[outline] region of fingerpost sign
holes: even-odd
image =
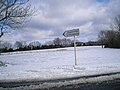
[[[80,35],[79,34],[79,29],[71,29],[73,30],[68,30],[63,33],[63,34],[65,37],[69,37],[74,36],[74,53],[75,61],[75,65],[77,65],[76,56],[76,36]]]

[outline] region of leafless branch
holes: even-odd
[[[26,2],[21,2],[18,0],[13,0],[12,2],[8,2],[8,0],[0,0],[0,28],[1,32],[0,33],[0,37],[3,36],[4,30],[3,32],[4,27],[8,27],[14,29],[21,27],[24,23],[25,22],[29,19],[28,18],[32,16],[34,12],[34,11],[35,10],[31,9],[31,5],[27,5]],[[29,0],[27,0],[28,3]]]

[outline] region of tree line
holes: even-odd
[[[110,30],[103,30],[99,33],[98,38],[99,36],[99,42],[101,42],[103,46],[104,45],[106,46],[104,47],[111,48],[120,48],[120,15],[118,15],[114,20],[113,24],[110,26]]]
[[[37,41],[33,41],[28,43],[29,42],[23,41],[17,41],[14,43],[12,43],[4,41],[0,41],[0,52],[8,52],[21,51],[34,50],[47,49],[60,48],[69,47],[73,47],[74,45],[74,40],[64,38],[60,39],[61,38],[55,38],[54,40],[48,41],[43,44],[41,42]],[[80,42],[77,40],[76,39],[77,43],[76,41],[77,46],[89,46],[100,45],[100,43],[96,41],[81,42]]]
[[[64,38],[63,39],[57,38],[55,38],[55,39],[51,41],[47,41],[46,43],[42,44],[38,41],[35,41],[28,43],[25,41],[17,41],[13,44],[9,42],[4,41],[0,41],[0,50],[1,52],[5,52],[20,51],[33,50],[44,49],[59,48],[65,47],[72,46],[72,40]]]

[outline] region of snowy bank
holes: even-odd
[[[77,64],[78,65],[74,66],[74,48],[70,47],[71,48],[64,48],[48,50],[43,50],[31,51],[21,52],[7,53],[0,55],[0,61],[4,62],[7,65],[4,67],[0,67],[0,81],[17,80],[22,80],[26,79],[27,80],[32,79],[36,79],[43,80],[60,78],[73,77],[82,76],[99,74],[115,72],[120,72],[120,56],[119,58],[120,53],[120,49],[114,49],[102,48],[99,46],[90,46],[92,47],[86,46],[88,47],[77,47]]]

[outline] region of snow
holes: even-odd
[[[113,49],[105,48],[101,48],[101,46],[87,46],[83,47],[77,47],[77,64],[75,67],[74,62],[74,49],[73,47],[65,48],[52,49],[40,50],[16,52],[6,53],[2,53],[0,56],[0,61],[6,63],[6,66],[4,66],[0,67],[0,81],[13,80],[33,79],[41,79],[39,80],[48,79],[63,78],[68,77],[83,76],[88,75],[92,75],[105,73],[116,72],[120,72],[120,49]]]

